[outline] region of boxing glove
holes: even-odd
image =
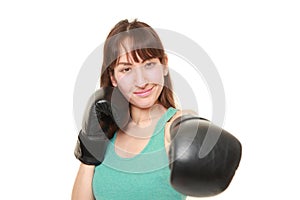
[[[119,91],[118,89],[110,87],[106,87],[98,90],[89,98],[84,114],[82,122],[82,128],[79,133],[77,142],[74,153],[76,158],[78,159],[83,163],[89,165],[98,165],[102,163],[104,159],[105,152],[109,141],[113,136],[117,129],[125,127],[129,119],[130,114],[129,111],[129,104],[123,95]]]
[[[170,132],[171,142],[169,152],[169,166],[171,171],[170,178],[171,185],[179,192],[188,196],[203,197],[207,197],[216,195],[224,191],[229,185],[240,162],[242,151],[242,146],[238,139],[226,131],[207,120],[199,117],[188,115],[184,115],[174,120],[170,127]]]

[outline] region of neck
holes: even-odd
[[[131,106],[131,115],[132,119],[136,124],[141,125],[145,124],[145,125],[150,123],[161,117],[165,112],[167,109],[160,104],[156,104],[149,108],[139,108],[132,105]]]

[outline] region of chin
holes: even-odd
[[[153,105],[154,107],[154,103],[143,104],[139,103],[140,104],[134,104],[134,106],[139,108],[142,109],[148,109],[152,107]]]
[[[150,108],[155,105],[157,101],[143,100],[138,100],[130,103],[134,106],[142,109],[146,109]]]

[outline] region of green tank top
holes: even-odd
[[[115,153],[114,145],[116,137],[116,133],[108,146],[103,163],[95,168],[92,185],[93,187],[93,192],[96,199],[107,200],[145,200],[149,199],[162,200],[183,200],[187,198],[173,189],[169,181],[170,172],[168,163],[168,159],[164,143],[164,131],[166,122],[175,114],[177,110],[173,108],[169,108],[158,121],[154,131],[148,143],[142,151],[137,155],[131,158],[122,158]]]

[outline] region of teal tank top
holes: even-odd
[[[106,152],[105,158],[102,164],[95,167],[92,185],[94,195],[97,200],[146,200],[150,199],[161,200],[182,200],[186,199],[186,196],[182,195],[172,188],[169,181],[170,173],[168,162],[168,157],[165,149],[164,140],[165,123],[178,111],[174,108],[169,108],[158,121],[154,131],[148,143],[142,151],[137,155],[131,158],[122,158],[115,153],[114,145],[116,137],[116,134],[111,140]]]

